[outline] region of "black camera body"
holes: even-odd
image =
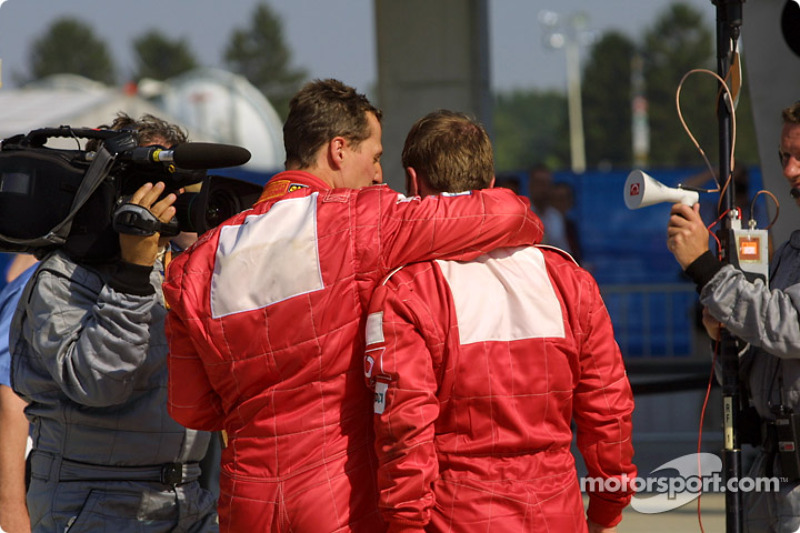
[[[136,131],[95,130],[63,126],[36,130],[3,140],[0,149],[0,252],[30,252],[40,257],[54,248],[63,248],[75,261],[98,262],[113,260],[119,253],[118,232],[136,233],[144,230],[136,227],[137,219],[121,208],[140,186],[148,182],[164,181],[166,194],[200,183],[200,192],[184,192],[175,204],[178,214],[170,224],[151,228],[165,236],[173,236],[182,231],[202,233],[253,204],[261,193],[261,186],[250,182],[208,174],[206,169],[240,165],[249,160],[250,154],[244,148],[204,143],[189,143],[179,146],[182,150],[167,151],[154,148],[140,148]],[[57,149],[44,146],[53,137],[74,138],[80,147],[80,139],[88,139],[87,146],[97,146],[97,150]]]

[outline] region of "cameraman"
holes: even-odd
[[[784,469],[778,449],[776,420],[800,412],[800,268],[800,231],[795,231],[771,258],[769,288],[761,282],[750,283],[741,271],[730,265],[723,266],[709,250],[707,229],[699,213],[699,203],[692,208],[675,203],[669,223],[667,245],[685,272],[697,285],[703,310],[703,323],[709,335],[714,339],[718,338],[720,327],[725,327],[736,337],[750,345],[740,356],[740,375],[761,423],[759,454],[749,472],[750,477],[776,477],[781,479],[779,491],[745,492],[743,496],[745,531],[797,531],[800,527],[800,471]],[[783,122],[779,151],[784,176],[792,189],[800,188],[800,101],[782,111]],[[788,453],[788,463],[797,464],[798,456]]]
[[[31,479],[27,495],[32,531],[133,531],[165,531],[218,531],[214,496],[199,486],[200,462],[208,447],[210,434],[186,429],[170,418],[166,409],[167,381],[167,346],[164,330],[165,309],[160,288],[169,242],[157,233],[150,236],[114,235],[108,221],[97,219],[97,235],[84,234],[79,246],[70,245],[71,234],[65,246],[45,256],[24,293],[14,318],[10,342],[12,357],[12,386],[28,403],[26,413],[32,424],[33,449],[30,456]],[[181,129],[149,114],[136,121],[121,113],[109,129],[137,131],[139,145],[171,147],[187,140]],[[165,194],[165,182],[142,184],[129,199],[166,223],[175,215],[176,192]],[[115,244],[107,255],[97,254],[96,242]],[[122,183],[148,181],[126,175],[112,177]],[[77,252],[94,250],[91,256]]]

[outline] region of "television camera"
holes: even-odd
[[[119,253],[118,233],[146,235],[157,232],[170,238],[182,231],[202,233],[252,205],[261,193],[261,186],[250,182],[207,173],[207,169],[240,166],[250,160],[250,152],[238,146],[196,142],[184,143],[168,149],[161,147],[140,147],[137,131],[132,130],[107,130],[62,126],[35,130],[4,139],[0,145],[0,252],[26,252],[41,256],[56,248],[63,248],[73,259],[85,261],[108,261]],[[180,194],[175,204],[177,214],[169,224],[162,224],[148,210],[127,202],[131,195],[145,182],[165,182],[165,195],[188,187],[200,190]],[[75,139],[77,149],[63,149],[47,146],[48,140],[56,138]],[[86,139],[85,148],[81,149],[81,139]]]

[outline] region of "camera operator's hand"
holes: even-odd
[[[720,331],[723,326],[722,323],[712,316],[709,311],[707,307],[704,306],[702,310],[702,323],[706,330],[709,337],[713,340],[720,340]]]
[[[151,267],[155,262],[161,245],[159,232],[149,236],[139,236],[120,233],[121,257],[123,261],[134,264]],[[142,206],[147,209],[163,223],[169,222],[175,214],[176,210],[173,204],[178,197],[172,192],[159,201],[165,187],[164,183],[159,182],[154,185],[150,183],[146,183],[133,194],[130,203]]]
[[[700,205],[696,203],[692,208],[678,202],[672,206],[667,233],[667,247],[672,252],[683,271],[695,260],[709,249],[708,241],[709,233],[699,213]]]

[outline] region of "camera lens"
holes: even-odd
[[[178,223],[179,231],[194,232],[198,231],[195,222],[197,220],[195,212],[197,209],[197,204],[201,203],[199,200],[200,193],[194,193],[188,192],[179,195],[174,204],[176,211],[176,216]]]
[[[239,199],[228,191],[218,190],[209,196],[208,205],[205,211],[204,220],[208,228],[213,228],[234,215],[241,210]]]

